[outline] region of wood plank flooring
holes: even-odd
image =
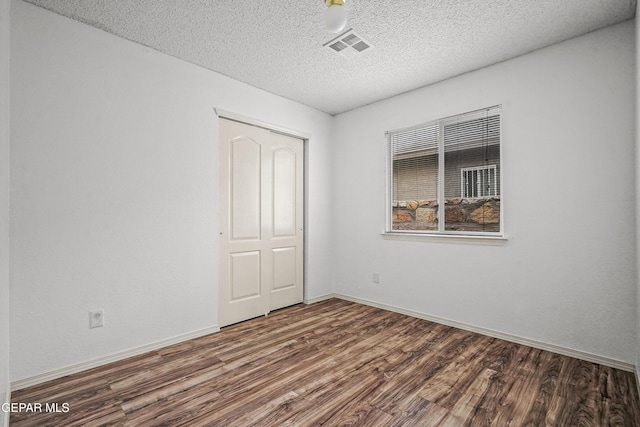
[[[220,332],[12,393],[13,403],[43,403],[43,412],[11,414],[10,426],[109,426],[400,426],[640,426],[640,406],[634,374],[347,301],[333,299],[310,305],[296,305],[259,318],[224,328]],[[45,412],[46,403],[69,404],[68,412]]]

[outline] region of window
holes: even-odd
[[[497,182],[496,177],[497,165],[492,165],[490,166],[482,166],[466,168],[461,169],[461,178],[462,198],[480,198],[497,196]]]
[[[485,235],[502,235],[501,178],[501,106],[496,106],[433,121],[422,125],[387,132],[388,163],[387,167],[388,181],[387,232],[402,233]]]

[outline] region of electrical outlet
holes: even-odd
[[[373,283],[378,284],[380,283],[380,274],[375,272],[373,274]]]
[[[91,311],[89,312],[90,318],[90,328],[95,328],[104,326],[104,312],[103,308],[98,310]]]

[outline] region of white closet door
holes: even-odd
[[[303,141],[293,137],[272,133],[271,137],[270,158],[270,164],[273,172],[270,208],[272,212],[270,216],[272,222],[268,228],[268,242],[270,250],[271,270],[272,276],[269,301],[271,311],[301,302],[303,298]]]
[[[302,302],[303,288],[303,169],[303,142],[299,139],[275,133],[265,129],[220,118],[220,264],[219,325],[223,326],[266,314],[271,310]]]

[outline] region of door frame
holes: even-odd
[[[250,125],[259,127],[278,133],[301,139],[305,142],[305,152],[306,150],[306,144],[311,137],[311,134],[277,125],[263,121],[239,114],[216,108],[213,109],[218,118],[222,118]]]
[[[308,177],[309,155],[308,144],[311,137],[310,133],[292,129],[260,120],[240,114],[217,108],[213,108],[214,112],[217,118],[216,129],[221,118],[265,129],[277,133],[300,139],[303,141],[303,303],[308,300],[307,284],[308,262],[307,258],[308,250],[307,228],[308,222],[308,207],[309,203],[308,194]],[[218,236],[222,233],[219,229],[219,219],[216,226]],[[220,144],[218,139],[219,129],[216,133],[216,141]],[[219,289],[220,283],[218,283],[218,291],[216,297],[220,293]],[[216,279],[219,280],[219,269]],[[219,301],[216,307],[216,311],[219,306]]]

